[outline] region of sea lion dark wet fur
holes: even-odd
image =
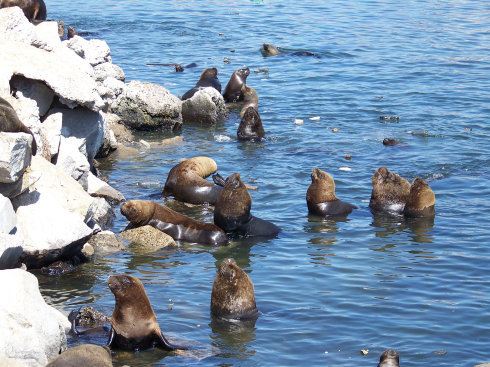
[[[23,12],[29,21],[34,22],[38,22],[46,20],[47,14],[46,6],[43,0],[0,0],[0,8],[4,8],[18,6]]]
[[[32,137],[32,144],[31,146],[33,155],[36,155],[37,150],[37,146],[36,141],[34,135],[30,129],[22,123],[18,116],[16,112],[9,102],[4,99],[0,97],[0,132],[8,132],[15,133],[20,132],[30,134]]]
[[[389,171],[386,167],[381,167],[376,171],[372,177],[372,192],[369,207],[374,212],[385,212],[398,214],[402,214],[409,195],[411,186],[408,181],[397,174]]]
[[[309,213],[320,216],[346,216],[351,213],[353,209],[357,209],[357,207],[348,203],[346,203],[338,199],[335,194],[335,183],[333,177],[327,173],[317,168],[312,170],[311,179],[311,183],[307,191],[306,198]]]
[[[257,110],[253,107],[249,106],[245,112],[242,118],[237,131],[237,139],[243,141],[247,140],[254,141],[260,141],[265,137],[265,133],[261,119],[259,114]]]
[[[216,202],[219,194],[223,188],[214,184],[204,179],[217,171],[217,164],[213,159],[206,157],[193,157],[178,164],[171,169],[168,175],[163,191],[163,196],[168,196],[172,195],[178,200],[193,204],[201,204],[208,203],[214,205]]]
[[[259,100],[258,95],[255,89],[246,85],[243,85],[242,87],[243,105],[240,113],[240,117],[243,118],[245,111],[249,108],[247,107],[252,107],[256,109],[258,112],[258,106]]]
[[[378,367],[399,367],[399,355],[397,351],[389,349],[390,350],[385,350],[380,357]]]
[[[224,100],[228,103],[237,102],[243,100],[242,89],[243,86],[246,85],[246,80],[250,73],[250,69],[247,67],[236,70],[237,71],[233,72],[233,73],[225,88],[223,95]]]
[[[405,216],[410,217],[429,217],[435,215],[435,195],[429,186],[424,180],[420,178],[416,178],[411,186],[409,195],[403,212]]]
[[[280,50],[275,46],[271,44],[268,44],[264,43],[261,48],[261,52],[263,56],[276,56],[280,54]]]
[[[272,223],[253,216],[251,214],[251,198],[247,190],[238,173],[234,173],[226,179],[223,190],[219,195],[215,206],[214,215],[214,223],[226,232],[232,232],[241,235],[251,237],[274,237],[281,231],[278,227]]]
[[[157,347],[167,350],[184,349],[188,348],[174,345],[164,337],[142,283],[138,278],[127,275],[114,275],[109,277],[108,285],[115,298],[116,304],[110,321],[112,326],[110,339],[108,344],[111,348],[137,351]]]
[[[221,93],[221,84],[218,78],[218,70],[215,68],[206,68],[202,73],[198,81],[195,86],[184,94],[181,99],[184,100],[191,98],[200,88],[211,87],[215,88],[219,92]]]
[[[121,207],[121,212],[130,222],[132,226],[137,227],[146,225],[150,225],[169,235],[175,240],[180,240],[184,241],[217,246],[228,244],[228,238],[222,229],[213,224],[200,222],[174,211],[167,207],[150,201],[136,200],[131,200],[124,203]]]
[[[213,316],[226,319],[252,319],[258,317],[258,311],[256,305],[253,284],[249,277],[236,263],[233,259],[225,259],[219,266],[213,285],[211,297],[211,312]]]
[[[113,367],[111,353],[108,348],[90,344],[83,344],[69,349],[59,355],[56,359],[49,363],[46,367],[80,367],[84,366],[99,367]]]

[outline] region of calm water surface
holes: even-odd
[[[161,200],[159,195],[169,169],[185,156],[206,155],[214,157],[223,176],[240,171],[244,180],[260,188],[252,193],[254,215],[273,221],[284,230],[277,239],[257,242],[240,241],[216,250],[182,243],[179,249],[139,255],[134,250],[97,259],[73,274],[58,278],[39,277],[43,294],[54,306],[66,311],[87,303],[110,314],[115,303],[106,283],[109,274],[126,273],[142,278],[163,329],[170,339],[193,343],[199,347],[192,357],[168,355],[160,351],[117,354],[116,365],[147,366],[375,366],[380,352],[389,347],[399,350],[403,366],[469,366],[490,359],[490,298],[489,201],[490,155],[489,151],[490,79],[490,9],[486,1],[423,2],[371,1],[126,1],[90,0],[79,2],[48,0],[49,16],[109,43],[114,62],[124,68],[128,80],[138,79],[161,84],[178,96],[194,85],[203,67],[218,66],[223,88],[233,70],[247,64],[252,70],[248,83],[260,93],[260,112],[269,138],[262,144],[238,143],[235,137],[239,120],[235,111],[223,124],[210,128],[188,125],[182,127],[183,144],[139,151],[135,156],[113,156],[103,164],[102,174],[129,199]],[[437,216],[433,222],[407,222],[399,218],[374,218],[368,209],[372,174],[379,166],[386,166],[411,180],[418,175],[429,181],[437,197]],[[261,314],[255,325],[222,325],[212,322],[209,313],[210,291],[218,262],[232,256],[252,277]],[[305,194],[314,166],[330,171],[337,181],[337,196],[360,207],[346,221],[316,220],[307,216]],[[314,51],[320,58],[292,56],[262,57],[258,48],[267,41],[289,49]],[[175,208],[202,220],[212,221],[212,207],[188,208],[173,202]],[[178,74],[168,67],[149,67],[152,62],[198,63],[198,67]],[[380,143],[384,137],[397,137],[403,144],[386,148]],[[400,115],[399,123],[383,123],[379,115]],[[118,213],[113,230],[120,231],[127,223]],[[144,139],[157,141],[164,135],[143,135]],[[268,68],[268,74],[252,72],[260,68]],[[304,125],[294,125],[294,119],[304,119]],[[359,349],[370,349],[368,356],[362,356]],[[105,344],[103,337],[91,341]]]

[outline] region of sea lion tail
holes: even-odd
[[[196,165],[197,172],[201,177],[206,178],[217,171],[217,165],[215,161],[211,158],[202,156],[200,157],[196,157],[192,158],[192,160]]]

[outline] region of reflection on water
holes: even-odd
[[[255,350],[251,349],[250,345],[255,339],[255,327],[256,319],[240,321],[236,320],[232,321],[228,321],[213,317],[209,325],[212,331],[210,335],[213,346],[220,350],[224,357],[242,359],[247,358],[255,354]]]
[[[432,231],[434,224],[435,217],[419,218],[408,218],[401,215],[392,215],[384,213],[373,213],[373,220],[371,224],[375,229],[375,236],[382,238],[389,238],[403,231],[408,231],[411,235],[412,241],[416,243],[432,243]]]

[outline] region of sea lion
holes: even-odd
[[[234,173],[226,179],[223,189],[219,195],[214,210],[214,223],[226,232],[233,232],[239,235],[250,237],[256,236],[259,237],[274,237],[281,231],[278,227],[272,223],[250,215],[252,201],[248,192],[238,173]]]
[[[265,134],[262,122],[259,114],[257,110],[253,107],[249,106],[245,112],[242,118],[237,131],[237,136],[238,140],[244,140],[259,141],[264,138]]]
[[[246,84],[246,80],[250,73],[250,69],[247,67],[246,67],[235,70],[233,73],[225,88],[223,95],[225,102],[229,103],[232,102],[237,102],[243,99],[242,91],[242,87]]]
[[[382,143],[386,146],[394,146],[399,144],[400,143],[399,140],[392,138],[384,138]]]
[[[215,88],[219,92],[221,93],[221,84],[218,78],[218,69],[214,68],[208,68],[203,71],[198,82],[197,82],[195,86],[184,94],[181,99],[184,100],[191,98],[200,88],[211,87]]]
[[[357,209],[357,207],[348,203],[346,203],[338,199],[335,194],[335,183],[333,177],[327,173],[317,168],[314,168],[311,174],[311,183],[306,194],[306,199],[309,212],[311,214],[322,216],[346,216],[351,213],[353,209]]]
[[[168,175],[163,191],[164,197],[172,195],[178,200],[193,204],[202,204],[207,203],[215,205],[218,195],[222,188],[204,179],[217,171],[217,164],[213,159],[206,157],[193,157],[178,164],[171,169]]]
[[[435,215],[435,195],[429,186],[424,180],[420,178],[416,178],[411,186],[409,195],[403,212],[405,216],[410,217],[429,217]]]
[[[280,50],[275,46],[271,44],[266,44],[265,42],[262,46],[261,51],[262,55],[266,57],[271,56],[276,56],[280,54]]]
[[[178,240],[218,246],[227,244],[228,238],[222,229],[213,224],[200,222],[176,212],[165,206],[150,201],[136,200],[131,200],[124,203],[121,207],[121,212],[130,222],[132,226],[137,227],[146,225],[150,225],[171,236],[174,240]]]
[[[220,264],[214,280],[211,297],[211,312],[213,316],[226,319],[251,319],[258,317],[258,311],[256,306],[253,283],[250,278],[236,263],[233,259],[226,259]]]
[[[36,155],[37,150],[37,146],[36,141],[34,135],[30,129],[22,123],[18,116],[16,112],[9,102],[4,99],[0,97],[0,132],[13,132],[11,133],[21,132],[29,134],[32,136],[32,143],[31,147],[33,155]]]
[[[113,367],[111,353],[108,348],[90,344],[83,344],[69,349],[59,355],[56,359],[49,363],[46,367],[79,367],[83,366],[100,367]]]
[[[67,30],[67,39],[70,39],[74,37],[78,34],[75,28],[70,26],[69,26]]]
[[[386,167],[381,167],[376,171],[372,177],[372,192],[369,207],[374,212],[385,212],[398,214],[402,214],[406,203],[410,193],[410,189],[411,185],[408,181],[397,174],[389,171]]]
[[[397,351],[389,349],[390,350],[386,350],[381,354],[379,362],[378,367],[399,367],[399,355]]]
[[[0,0],[0,8],[12,7],[17,6],[21,9],[27,18],[31,22],[38,22],[46,20],[47,15],[46,6],[43,0]]]
[[[63,20],[59,20],[57,21],[58,27],[58,36],[61,38],[59,39],[63,39],[65,31],[65,25]]]
[[[112,348],[137,351],[156,347],[160,347],[167,350],[184,349],[188,348],[177,346],[172,344],[164,337],[142,283],[138,278],[127,275],[114,275],[109,277],[108,285],[115,298],[116,304],[110,320],[112,328],[108,346]]]
[[[255,89],[246,85],[243,85],[242,87],[243,105],[240,113],[240,117],[244,118],[243,117],[248,107],[252,107],[256,109],[258,112],[258,104],[259,100],[258,95]]]

